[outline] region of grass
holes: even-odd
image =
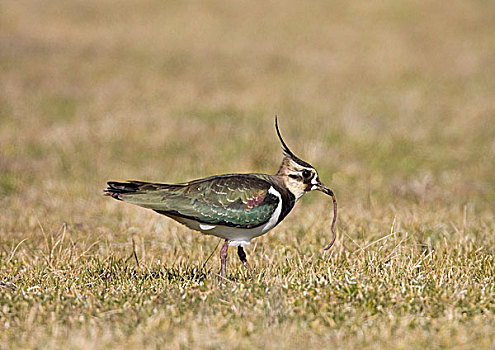
[[[0,348],[310,348],[495,348],[495,235],[495,120],[494,5],[480,2],[395,2],[231,3],[215,1],[188,4],[153,1],[100,1],[42,2],[33,0],[3,2],[0,20]],[[282,132],[291,149],[318,169],[322,181],[335,191],[339,204],[338,241],[328,254],[321,250],[330,237],[331,201],[315,192],[305,196],[285,221],[246,250],[255,275],[249,278],[231,248],[226,286],[215,283],[219,265],[217,239],[203,236],[156,214],[102,197],[106,180],[140,179],[172,182],[231,172],[276,172],[281,156],[273,126],[273,115],[278,114]]]

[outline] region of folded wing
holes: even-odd
[[[217,176],[176,185],[161,184],[132,181],[124,183],[116,182],[108,182],[109,187],[104,191],[109,195],[117,199],[150,209],[165,215],[174,216],[195,220],[203,224],[228,226],[242,228],[251,228],[259,226],[269,221],[279,202],[279,198],[273,194],[269,192],[271,185],[265,175],[257,174],[236,174]]]

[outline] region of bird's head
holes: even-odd
[[[278,136],[281,143],[284,156],[282,163],[277,174],[282,178],[287,189],[295,196],[296,200],[300,198],[304,193],[314,190],[318,190],[323,192],[328,195],[332,196],[333,192],[328,187],[321,183],[317,171],[313,166],[297,157],[288,147],[282,137],[278,125],[277,118],[275,118],[275,125]]]

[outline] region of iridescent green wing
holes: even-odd
[[[237,174],[235,175],[222,175],[194,181],[185,184],[175,185],[143,184],[137,191],[120,195],[119,199],[144,207],[152,209],[163,214],[183,217],[196,220],[202,223],[214,225],[223,225],[242,228],[249,228],[258,226],[267,222],[271,217],[279,203],[279,197],[269,191],[271,185],[268,181],[268,176],[259,174]]]

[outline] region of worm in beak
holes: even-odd
[[[331,242],[322,249],[327,250],[328,250],[332,247],[335,242],[336,238],[335,226],[337,215],[337,203],[336,198],[332,190],[320,182],[317,184],[315,189],[320,191],[332,197],[333,202],[334,210],[333,218],[331,226],[332,238]]]

